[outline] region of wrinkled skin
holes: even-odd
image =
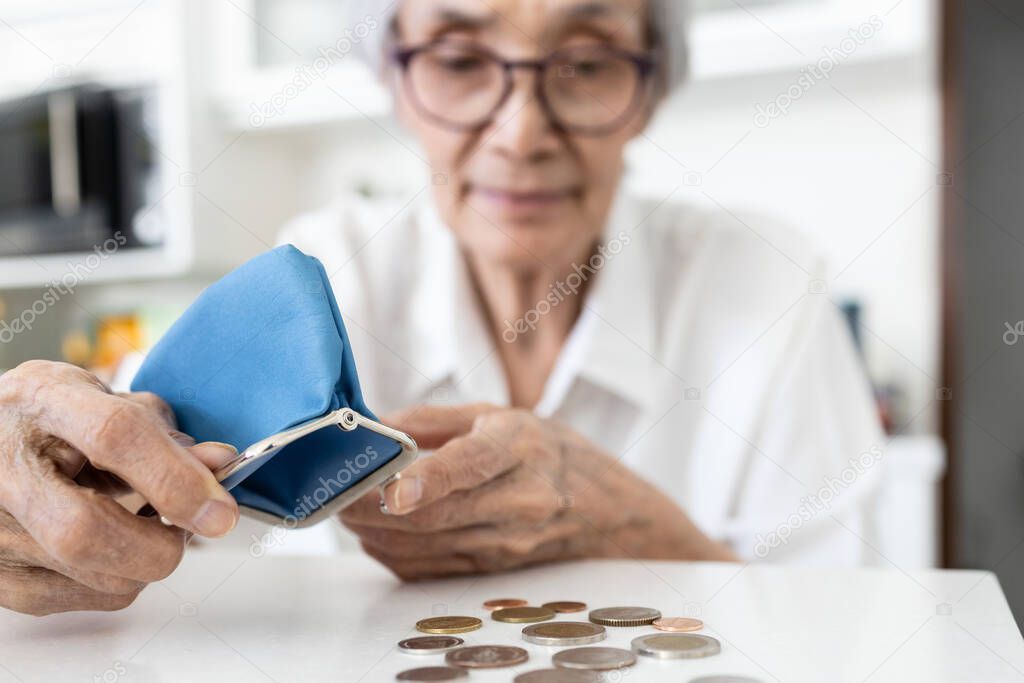
[[[218,444],[199,444],[175,429],[172,411],[152,394],[113,395],[98,379],[82,369],[62,363],[30,361],[0,376],[0,606],[35,616],[74,610],[115,610],[129,606],[145,586],[168,575],[179,565],[189,533],[222,536],[237,523],[238,510],[233,498],[219,486],[209,470],[232,458],[234,449]],[[134,515],[144,499],[177,527],[164,525],[159,518]],[[207,515],[199,515],[208,501]]]
[[[358,535],[365,550],[404,580],[508,570],[538,563],[594,557],[730,560],[735,558],[726,548],[705,537],[670,499],[577,433],[556,421],[539,418],[528,411],[483,405],[451,407],[423,406],[390,418],[389,424],[411,434],[422,448],[438,450],[414,463],[383,494],[390,515],[379,510],[380,494],[371,492],[341,514],[343,523]]]

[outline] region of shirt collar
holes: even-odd
[[[580,264],[578,272],[587,274],[591,286],[580,315],[562,351],[537,410],[550,415],[560,404],[578,376],[590,383],[641,408],[650,408],[653,398],[651,391],[654,329],[652,271],[644,245],[646,237],[637,205],[622,191],[613,202],[603,236],[603,248],[587,264]],[[472,292],[466,266],[454,237],[438,213],[432,198],[426,198],[418,208],[417,285],[412,293],[415,336],[409,357],[420,380],[412,390],[420,396],[447,381],[462,382],[470,375],[486,374],[492,400],[505,389],[497,359]]]

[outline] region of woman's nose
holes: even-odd
[[[529,159],[552,152],[557,148],[558,141],[555,132],[555,127],[537,93],[537,79],[539,75],[534,72],[525,69],[514,72],[513,89],[495,114],[489,127],[483,134],[486,145],[493,147],[507,156]]]

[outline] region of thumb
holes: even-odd
[[[478,416],[499,410],[500,406],[484,403],[474,403],[455,406],[422,405],[407,409],[389,416],[384,420],[387,425],[410,435],[421,449],[430,450],[439,448],[452,439],[470,432]]]

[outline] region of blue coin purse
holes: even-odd
[[[200,441],[221,441],[237,447],[240,455],[214,474],[237,500],[243,513],[261,520],[301,527],[315,524],[345,507],[376,486],[384,486],[417,457],[417,445],[408,435],[379,423],[363,400],[349,340],[328,278],[321,262],[286,244],[251,260],[206,289],[151,350],[132,384],[132,391],[151,391],[165,400],[175,412],[180,430]]]

